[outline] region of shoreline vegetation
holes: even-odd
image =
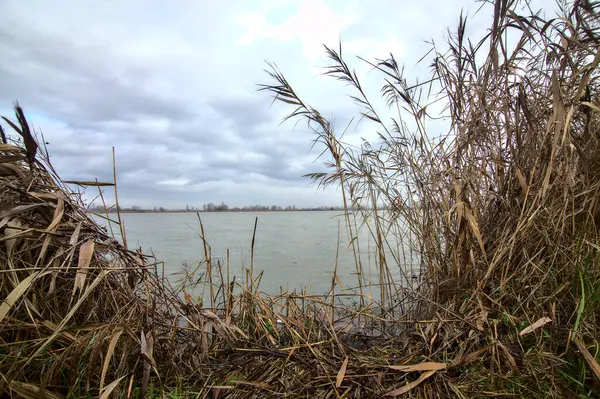
[[[325,74],[346,84],[360,116],[355,121],[378,132],[380,141],[355,147],[343,143],[332,122],[300,98],[282,73],[273,65],[263,89],[290,107],[288,119],[308,122],[313,139],[327,148],[322,156],[329,171],[308,176],[320,185],[340,187],[349,242],[339,242],[354,252],[357,288],[350,290],[339,283],[335,263],[328,295],[306,295],[303,290],[268,295],[261,292],[262,266],[254,263],[254,236],[250,238],[252,254],[242,276],[233,276],[240,266],[214,257],[200,222],[202,261],[189,267],[179,283],[172,283],[163,276],[157,259],[128,247],[119,211],[112,215],[107,232],[95,223],[81,197],[60,179],[17,104],[14,117],[3,117],[0,132],[0,391],[4,396],[32,398],[376,398],[383,397],[438,398],[524,397],[531,398],[596,398],[600,391],[600,58],[600,4],[585,0],[564,3],[558,17],[545,19],[517,1],[497,0],[481,8],[492,16],[489,30],[480,39],[466,36],[467,22],[462,13],[444,48],[434,46],[421,62],[430,62],[430,79],[410,81],[394,58],[367,62],[381,79],[381,91],[387,107],[376,108],[340,49],[325,48],[330,62]],[[356,231],[365,219],[375,245],[376,282],[368,280],[362,269],[367,256]],[[103,209],[119,208],[116,170],[113,182],[82,184],[98,190]],[[419,259],[421,281],[407,285],[414,259]],[[115,189],[116,205],[104,203],[103,189]],[[446,119],[447,131],[440,134],[438,112]],[[378,290],[377,301],[366,294],[370,289]],[[122,243],[114,238],[120,231]]]
[[[112,213],[182,213],[191,212],[195,213],[230,212],[302,212],[333,211],[343,211],[345,208],[338,206],[328,206],[297,208],[294,206],[280,207],[282,206],[264,206],[258,205],[254,206],[234,207],[229,208],[228,206],[219,205],[211,207],[203,206],[202,208],[190,207],[183,209],[169,209],[162,207],[155,207],[151,209],[147,209],[137,206],[133,206],[129,208],[119,208],[113,207],[106,209],[102,206],[96,206],[88,208],[90,212],[101,213],[107,212]]]

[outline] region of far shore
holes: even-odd
[[[302,209],[295,209],[291,210],[281,209],[274,210],[254,209],[235,209],[214,211],[194,210],[144,210],[140,210],[122,209],[118,211],[121,213],[134,213],[138,214],[143,213],[260,213],[283,212],[320,212],[343,211],[341,208],[331,207],[332,208]],[[107,211],[103,209],[91,209],[89,210],[95,213],[106,213]],[[117,210],[109,208],[108,213],[117,213]]]

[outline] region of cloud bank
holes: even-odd
[[[279,123],[288,109],[273,102],[266,92],[257,92],[257,84],[268,82],[265,59],[276,63],[301,95],[338,121],[341,129],[355,112],[342,85],[320,75],[326,62],[322,45],[337,46],[341,39],[345,54],[384,58],[391,52],[402,62],[419,72],[416,62],[428,49],[427,40],[443,41],[446,26],[455,26],[462,7],[473,16],[479,5],[471,1],[319,1],[238,1],[215,3],[192,1],[62,1],[59,6],[53,2],[8,0],[0,3],[0,115],[10,115],[13,102],[18,99],[35,128],[43,132],[54,166],[65,180],[112,179],[111,146],[116,148],[121,203],[125,206],[164,207],[200,206],[204,203],[224,201],[233,206],[264,204],[311,206],[341,204],[340,194],[335,189],[319,190],[302,175],[324,169],[320,162],[314,162],[320,148],[310,150],[312,137],[305,124]],[[377,75],[353,57],[349,58],[368,84],[372,82],[373,95],[378,96]],[[472,18],[470,30],[483,32],[490,10]],[[367,128],[349,133],[349,140],[376,134]]]

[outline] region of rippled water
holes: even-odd
[[[345,286],[356,286],[354,255],[347,238],[344,219],[339,212],[320,211],[316,212],[301,211],[297,212],[244,212],[200,213],[207,242],[210,246],[213,259],[225,260],[226,250],[230,251],[230,276],[240,282],[244,275],[243,268],[250,268],[250,252],[255,218],[258,217],[254,256],[254,274],[265,271],[259,289],[275,294],[282,286],[284,290],[307,288],[309,292],[322,294],[330,289],[338,246],[338,231],[340,235],[338,263],[338,277]],[[184,263],[190,266],[197,265],[204,257],[203,243],[200,237],[200,224],[196,213],[122,213],[129,248],[141,247],[146,252],[152,251],[160,261],[164,261],[164,271],[172,281],[176,281]],[[372,253],[372,242],[366,229],[360,229],[363,268],[366,275],[370,274],[373,281],[377,281]]]

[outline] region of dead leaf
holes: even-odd
[[[5,155],[1,157],[0,158],[0,163],[8,163],[8,164],[12,163],[16,163],[26,159],[27,158],[22,155]]]
[[[241,380],[231,380],[230,382],[235,384],[238,385],[246,385],[264,389],[272,389],[271,385],[270,385],[266,383],[249,381]]]
[[[24,173],[22,169],[12,164],[8,163],[4,163],[0,164],[0,176],[10,176],[12,175],[20,177],[18,178],[23,178]],[[4,159],[1,160],[4,161]],[[7,157],[2,157],[5,158]]]
[[[522,330],[518,335],[523,336],[530,333],[543,326],[553,321],[551,319],[547,317],[543,317],[541,318],[531,325]]]
[[[109,343],[101,374],[100,385],[100,391],[102,391],[104,386],[105,377],[111,360],[114,353],[115,348],[119,338],[123,334],[123,329],[119,328],[113,334]]]
[[[76,245],[79,239],[79,235],[81,230],[82,225],[80,221],[75,228],[71,236],[69,241],[69,245]]]
[[[56,394],[47,390],[43,390],[39,387],[35,385],[28,383],[15,381],[11,381],[9,385],[11,389],[15,392],[20,396],[26,399],[61,399],[64,397],[62,395]]]
[[[345,376],[349,358],[346,356],[343,362],[337,375],[336,382],[336,388],[339,388],[341,385]]]
[[[523,194],[526,194],[528,191],[528,185],[525,178],[523,174],[519,168],[517,168],[516,171],[516,175]]]
[[[393,365],[388,367],[394,370],[410,372],[415,371],[435,371],[447,368],[446,364],[438,362],[424,362],[419,364],[407,365]]]
[[[589,107],[594,110],[598,112],[600,112],[600,107],[599,107],[594,104],[590,102],[584,102],[586,101],[582,102],[581,101],[581,105],[584,105]]]
[[[470,363],[481,358],[481,355],[491,347],[489,345],[483,348],[482,348],[463,356],[456,365],[465,365]]]
[[[471,228],[471,229],[477,240],[480,248],[485,259],[487,257],[483,240],[482,236],[480,232],[477,220],[470,209],[466,207],[465,212],[465,213],[470,224]]]
[[[78,270],[75,279],[73,293],[74,295],[78,288],[79,289],[83,290],[85,283],[86,277],[88,272],[87,268],[89,267],[94,252],[94,248],[95,244],[93,240],[88,240],[81,246],[79,251]]]
[[[408,392],[436,373],[436,370],[432,370],[424,373],[416,380],[407,384],[402,387],[395,390],[389,392],[384,395],[385,396],[395,397],[403,394]]]
[[[59,273],[60,263],[59,256],[62,256],[64,252],[61,248],[57,251],[57,255],[53,261],[53,269],[49,286],[47,293],[47,295],[51,295],[54,291],[56,286],[56,281]]]
[[[585,346],[576,338],[573,341],[595,375],[598,381],[600,382],[600,366],[595,359],[589,352]]]
[[[81,186],[92,186],[99,187],[110,186],[114,186],[115,184],[111,182],[107,182],[87,181],[64,181],[64,183],[71,184],[73,184]]]
[[[27,204],[25,205],[18,205],[2,212],[1,214],[0,212],[0,219],[11,218],[21,213],[38,207],[45,206],[45,204]]]
[[[58,225],[62,219],[64,212],[64,200],[59,198],[57,204],[55,208],[53,219],[52,221],[45,231],[49,233],[44,240],[42,247],[40,251],[36,265],[43,262],[48,248],[52,240],[51,234],[56,232]]]
[[[480,314],[478,318],[476,320],[476,326],[479,331],[484,331],[484,327],[487,321],[488,312],[484,310],[480,313]]]
[[[346,290],[345,286],[344,286],[339,278],[337,273],[335,273],[334,276],[335,281],[338,287],[339,287],[343,290]]]
[[[46,232],[50,232],[51,233],[55,232],[58,225],[61,221],[64,214],[64,200],[60,198],[59,198],[54,212],[53,219],[50,225],[47,227]]]
[[[0,323],[9,312],[12,307],[21,297],[28,289],[33,281],[36,277],[41,276],[49,273],[45,272],[41,274],[37,273],[33,273],[19,283],[2,302],[0,305]]]
[[[128,376],[129,375],[126,375],[119,378],[108,385],[106,387],[102,393],[100,396],[100,399],[107,399],[110,395],[110,394],[118,384],[119,382]]]
[[[36,198],[45,199],[55,200],[59,198],[66,200],[66,198],[62,193],[58,192],[54,193],[55,192],[37,192],[29,191],[30,195]]]

